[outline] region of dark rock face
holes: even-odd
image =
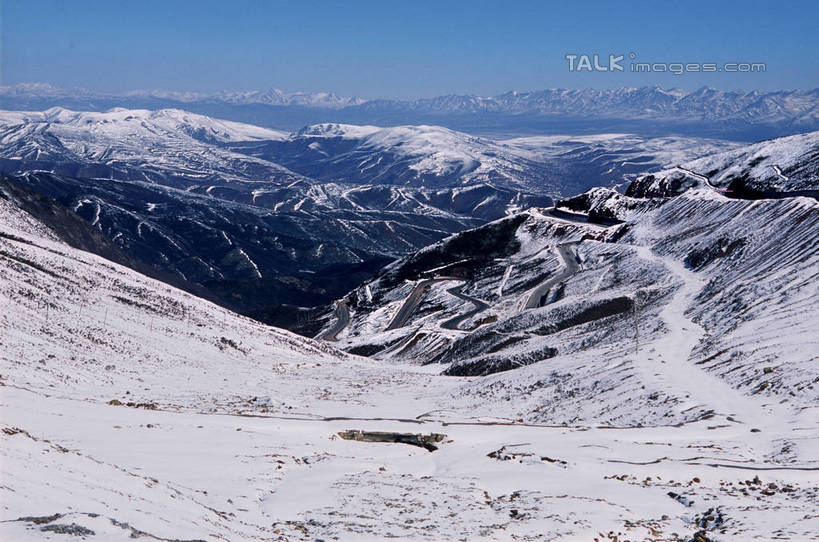
[[[372,432],[357,430],[340,431],[338,434],[342,439],[364,442],[391,443],[401,443],[424,448],[431,452],[438,449],[437,444],[443,441],[447,435],[437,433],[423,434],[402,433],[390,432]]]
[[[630,184],[625,193],[627,197],[642,198],[673,197],[701,184],[694,178],[681,173],[676,174],[660,177],[653,175],[647,175],[639,178]]]
[[[509,355],[509,357],[494,357],[486,358],[460,363],[455,363],[445,370],[443,374],[451,376],[482,376],[515,369],[554,357],[559,352],[554,348],[546,347],[541,349],[536,353],[527,352],[525,355]]]
[[[477,229],[465,231],[438,246],[415,253],[397,269],[387,271],[381,279],[385,285],[396,285],[406,280],[412,280],[420,277],[430,269],[438,268],[458,262],[460,266],[483,266],[484,262],[496,258],[503,258],[518,251],[519,243],[515,237],[516,228],[527,218],[523,215],[516,215],[509,218],[497,221]],[[470,260],[465,263],[460,260]]]
[[[56,524],[43,526],[40,530],[44,532],[52,532],[58,534],[65,534],[77,536],[94,536],[95,532],[92,530],[77,524],[73,523],[71,524]]]
[[[757,200],[766,199],[779,199],[793,197],[806,197],[819,199],[819,189],[808,188],[799,190],[772,190],[765,186],[760,184],[746,174],[732,179],[725,194],[731,197],[741,199]]]
[[[133,257],[79,215],[59,202],[32,188],[24,179],[0,175],[0,198],[11,200],[19,207],[48,227],[54,234],[68,245],[97,255],[114,262],[135,269],[141,273],[188,291],[198,296],[214,300],[206,289],[179,276],[152,266]]]
[[[132,267],[137,264],[119,247],[98,230],[94,229],[81,217],[56,201],[30,188],[19,179],[0,175],[0,197],[11,200],[19,207],[51,229],[59,238],[74,248],[94,253],[114,262]]]
[[[747,243],[745,239],[738,239],[722,238],[712,245],[705,247],[698,247],[687,255],[684,261],[687,266],[696,271],[701,269],[711,263],[718,258],[737,258],[741,256],[742,250]]]
[[[568,328],[581,325],[608,317],[615,316],[631,311],[634,305],[634,301],[629,297],[619,297],[611,299],[604,300],[594,304],[564,319],[548,323],[534,330],[534,334],[545,335],[553,334]]]

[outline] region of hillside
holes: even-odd
[[[799,196],[819,197],[819,131],[764,141],[682,163],[678,166],[640,177],[629,188],[627,194],[639,197],[675,195],[693,187],[704,186],[719,189],[725,196],[749,199],[758,199]]]
[[[444,376],[443,367],[492,367],[489,357],[472,355],[466,340],[446,365],[418,366],[349,356],[330,346],[267,327],[56,240],[54,233],[6,199],[0,198],[0,288],[2,299],[0,366],[2,485],[0,489],[0,538],[23,541],[68,534],[87,539],[262,540],[407,537],[431,540],[480,539],[590,539],[610,536],[677,540],[761,537],[815,538],[816,442],[814,368],[809,340],[816,298],[811,279],[815,263],[815,204],[804,199],[753,205],[694,192],[628,218],[628,231],[569,222],[534,210],[489,226],[493,235],[468,232],[447,242],[460,259],[479,240],[483,258],[507,258],[529,274],[541,265],[545,274],[570,252],[549,249],[558,240],[572,243],[580,265],[554,303],[547,291],[545,307],[476,327],[475,340],[489,326],[520,343],[499,347],[523,355],[547,344],[558,349],[550,359],[482,377]],[[769,229],[737,249],[711,243],[717,223],[734,223],[743,209],[748,219],[779,216]],[[499,264],[502,286],[488,274],[463,292],[510,299],[527,288],[524,274]],[[639,346],[629,317],[599,315],[595,310],[619,311],[618,299],[633,297],[640,284]],[[432,247],[409,261],[449,266],[452,274],[471,270]],[[715,227],[695,232],[681,219],[707,209]],[[794,243],[790,254],[773,250],[772,231]],[[401,284],[404,265],[394,265],[386,273]],[[419,438],[436,443],[427,449],[405,444]],[[396,294],[372,288],[373,302]],[[533,322],[546,331],[526,339]],[[476,326],[480,316],[455,326]],[[356,324],[366,315],[356,307]],[[775,354],[786,345],[787,359]],[[448,330],[457,339],[470,336]]]
[[[80,216],[121,250],[135,268],[214,300],[227,308],[312,335],[322,324],[300,308],[327,305],[373,275],[383,265],[459,231],[532,207],[550,205],[556,195],[571,195],[594,185],[612,186],[628,182],[646,170],[662,168],[673,162],[736,146],[721,141],[686,138],[647,139],[619,134],[590,137],[520,138],[496,141],[433,126],[383,128],[332,124],[310,125],[290,134],[173,109],[155,111],[116,109],[104,112],[81,112],[55,108],[40,112],[0,112],[0,172],[10,184],[39,193]]]
[[[584,221],[583,215],[553,209],[533,210],[447,239],[394,264],[344,299],[351,312],[350,323],[337,334],[339,347],[386,360],[440,365],[447,375],[481,375],[504,371],[520,372],[513,385],[499,379],[494,393],[503,396],[515,389],[521,398],[509,406],[526,419],[570,422],[590,416],[613,423],[678,423],[710,415],[707,399],[694,408],[667,409],[667,403],[687,404],[665,377],[648,386],[639,375],[668,355],[659,345],[686,337],[692,379],[707,374],[745,394],[766,396],[808,408],[815,403],[815,353],[812,345],[816,311],[815,278],[819,209],[813,199],[795,198],[754,202],[728,199],[705,188],[671,199],[636,199],[599,189],[590,200],[623,222],[609,226]],[[600,366],[591,360],[602,358],[621,361]],[[556,409],[543,410],[544,399]]]

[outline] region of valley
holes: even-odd
[[[644,158],[638,175],[619,152],[643,156],[650,142],[621,137],[497,142],[435,128],[400,130],[324,124],[286,136],[178,113],[115,112],[98,117],[60,111],[33,123],[7,113],[0,201],[0,470],[0,538],[11,540],[381,540],[389,537],[428,540],[816,540],[819,434],[816,350],[819,202],[792,191],[815,190],[816,133],[728,149],[701,157],[683,148]],[[571,171],[575,151],[578,165],[608,154],[617,177],[597,187],[547,177],[554,163]],[[284,317],[302,336],[241,314],[295,301]],[[742,197],[736,181],[762,194],[779,189],[781,197]],[[139,152],[154,140],[167,163]]]
[[[624,134],[537,137],[491,140],[435,126],[404,126],[385,128],[327,123],[308,126],[291,133],[174,110],[133,110],[118,108],[105,112],[83,112],[57,107],[41,112],[0,112],[0,170],[5,182],[45,196],[83,217],[93,229],[103,234],[145,272],[254,318],[313,337],[323,325],[308,308],[328,306],[375,273],[383,265],[452,234],[534,206],[550,206],[557,197],[572,195],[596,185],[617,186],[630,183],[641,172],[725,148],[735,149],[736,143],[689,137],[642,138]]]
[[[571,332],[588,342],[578,351],[488,376],[444,376],[440,366],[350,356],[331,346],[270,328],[90,254],[70,248],[32,218],[2,199],[3,344],[0,389],[4,479],[0,531],[4,539],[37,540],[52,533],[73,533],[86,539],[127,540],[134,536],[186,540],[380,539],[388,536],[427,539],[668,539],[761,537],[814,540],[818,435],[810,348],[795,350],[809,336],[794,329],[788,339],[789,371],[769,360],[772,371],[759,371],[755,384],[769,382],[763,391],[751,392],[709,354],[774,317],[787,327],[803,326],[786,315],[817,301],[809,286],[791,280],[768,295],[781,300],[745,324],[718,333],[707,315],[720,307],[707,302],[707,276],[743,274],[718,258],[706,274],[683,267],[676,248],[633,221],[625,245],[578,240],[579,270],[566,278],[565,295],[605,279],[595,262],[622,260],[664,286],[659,288],[638,280],[614,281],[615,290],[645,292],[637,350],[632,321],[607,320],[614,338],[597,338],[593,322]],[[574,259],[548,252],[549,234],[570,239],[602,228],[567,223],[541,213],[514,223],[544,245],[521,242],[521,254],[550,261],[558,270]],[[699,192],[670,201],[648,216],[655,225],[691,205],[730,209],[730,216],[770,212]],[[444,436],[433,452],[417,446],[340,439],[347,430]],[[515,270],[528,264],[519,260],[509,274],[499,265],[500,280],[485,280],[487,292],[525,294]],[[815,211],[815,203],[794,201],[792,212]],[[816,250],[803,255],[805,270],[815,269]],[[561,301],[520,313],[530,318]],[[409,322],[425,315],[426,296]],[[430,291],[450,289],[451,280],[433,284]],[[604,273],[616,276],[626,268],[614,266]],[[442,326],[440,333],[465,334]]]
[[[102,1],[0,0],[0,542],[819,542],[819,32],[819,3],[808,0],[737,2],[466,2]]]

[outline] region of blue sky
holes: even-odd
[[[819,88],[819,1],[596,2],[418,1],[279,2],[275,1],[81,1],[2,0],[0,83],[37,82],[107,91],[149,88],[204,91],[276,88],[292,91],[332,91],[342,95],[409,98],[453,93],[496,94],[511,90],[531,90],[554,87],[593,88],[652,85],[691,88],[707,85],[719,88]],[[765,62],[766,73],[656,74],[570,72],[565,54],[630,54],[645,62]]]

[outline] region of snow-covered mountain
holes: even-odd
[[[59,168],[87,168],[83,175],[101,178],[139,180],[187,189],[193,183],[201,184],[211,177],[227,182],[253,178],[268,182],[291,183],[302,178],[276,164],[231,152],[223,146],[230,141],[251,141],[283,139],[286,135],[281,132],[228,121],[221,121],[177,110],[163,110],[157,111],[116,109],[102,113],[69,111],[61,108],[54,108],[41,113],[3,112],[0,116],[0,156],[10,159],[54,164],[58,168],[51,170],[60,174]]]
[[[221,102],[240,105],[259,104],[278,106],[299,106],[319,108],[337,108],[364,103],[363,98],[341,97],[333,93],[323,92],[287,92],[274,88],[266,90],[240,91],[225,91],[214,93],[168,91],[159,89],[129,91],[122,93],[104,93],[81,89],[67,89],[44,83],[23,83],[10,86],[0,86],[0,100],[31,99],[108,100],[120,98],[129,99],[146,99],[176,102],[181,104],[199,102]]]
[[[629,189],[629,193],[635,195],[667,195],[676,194],[695,186],[712,186],[724,190],[726,194],[742,197],[780,197],[784,195],[819,195],[819,132],[812,132],[762,142],[707,156],[639,178]]]
[[[734,143],[718,140],[678,137],[644,138],[627,134],[600,134],[592,136],[539,136],[496,140],[481,138],[437,126],[403,126],[386,128],[333,124],[310,125],[290,134],[246,124],[219,120],[178,110],[113,110],[105,112],[79,112],[55,108],[42,112],[0,112],[0,158],[37,165],[33,168],[7,161],[3,170],[18,173],[31,169],[70,175],[81,169],[83,176],[155,183],[191,191],[220,191],[233,194],[229,199],[247,198],[274,185],[286,185],[311,180],[323,183],[408,186],[437,188],[481,184],[548,195],[570,196],[594,186],[610,186],[634,180],[641,173],[697,157],[739,147]]]
[[[601,189],[595,192],[595,211],[605,206],[624,223],[609,226],[586,222],[583,215],[557,210],[532,210],[452,237],[396,263],[344,299],[352,314],[350,322],[337,336],[344,349],[388,359],[442,364],[449,374],[483,374],[535,365],[525,372],[534,378],[558,367],[582,381],[586,355],[625,360],[614,372],[638,370],[645,359],[631,359],[629,352],[650,351],[654,340],[660,340],[673,324],[698,330],[692,359],[747,392],[758,390],[786,397],[792,386],[803,386],[814,378],[812,342],[817,299],[812,276],[818,261],[819,208],[815,200],[806,198],[758,201],[732,200],[705,188],[670,199],[634,199]],[[748,372],[740,367],[759,367],[772,363],[770,372]],[[676,324],[665,315],[680,310]],[[544,385],[550,394],[558,380]],[[801,399],[807,404],[816,399],[810,394]],[[763,345],[749,337],[766,337]],[[700,415],[689,410],[682,417]],[[582,392],[594,395],[594,386]],[[460,314],[469,317],[453,323]]]
[[[361,108],[381,109],[402,108],[408,111],[446,113],[498,113],[550,115],[597,119],[620,118],[665,120],[671,119],[739,121],[750,122],[789,122],[801,127],[815,124],[819,118],[819,89],[808,90],[756,91],[724,91],[707,87],[692,91],[675,88],[666,90],[659,87],[625,88],[615,89],[551,89],[528,92],[511,92],[491,97],[467,96],[445,96],[408,102],[386,101],[372,101],[361,104]]]
[[[372,185],[393,185],[435,187],[454,187],[479,183],[543,194],[569,196],[595,186],[611,186],[630,182],[642,173],[687,159],[739,147],[736,143],[709,139],[677,137],[643,138],[629,134],[600,134],[592,136],[538,136],[496,140],[478,137],[436,126],[402,126],[386,128],[333,124],[307,126],[284,139],[264,144],[234,144],[230,148],[278,163],[305,176],[327,182],[341,182]]]
[[[705,188],[673,198],[634,199],[600,188],[584,199],[615,210],[624,224],[595,224],[565,211],[530,210],[449,238],[393,265],[347,300],[353,322],[339,331],[337,344],[313,341],[262,325],[57,240],[55,233],[18,207],[18,196],[0,191],[0,539],[22,541],[59,537],[112,541],[143,537],[164,540],[422,539],[427,540],[624,540],[813,539],[819,528],[817,517],[816,328],[817,202],[806,198],[754,201],[729,199]],[[404,279],[438,278],[395,330],[383,332],[413,288]],[[383,359],[361,359],[333,348],[374,345]]]
[[[571,195],[595,185],[620,185],[646,171],[734,146],[725,142],[692,138],[645,139],[628,135],[541,137],[494,141],[434,126],[378,127],[329,124],[311,125],[291,134],[176,110],[113,110],[105,112],[79,112],[56,108],[41,112],[0,112],[0,171],[18,185],[41,192],[79,214],[135,260],[180,281],[182,287],[208,290],[209,297],[239,311],[255,311],[279,304],[319,305],[341,296],[383,264],[464,229],[531,207],[550,205],[553,197]]]
[[[312,178],[336,182],[350,182],[373,185],[387,184],[394,185],[425,186],[434,188],[482,183],[487,183],[509,188],[538,189],[543,192],[554,191],[557,187],[543,176],[543,165],[528,159],[514,149],[499,143],[436,126],[405,126],[386,128],[332,124],[320,124],[306,127],[282,141],[275,141],[258,150],[258,156],[280,163]]]
[[[287,93],[280,90],[214,93],[137,91],[115,94],[76,89],[64,89],[37,83],[0,87],[0,108],[11,110],[41,110],[56,106],[92,111],[116,107],[157,109],[176,108],[244,122],[294,129],[304,125],[321,123],[374,124],[384,126],[434,124],[472,133],[520,133],[582,134],[629,131],[653,137],[674,133],[700,137],[723,137],[745,141],[819,130],[819,89],[767,91],[724,91],[706,87],[693,91],[652,87],[605,89],[550,89],[527,92],[510,92],[496,96],[452,95],[410,100],[342,98],[330,93]]]

